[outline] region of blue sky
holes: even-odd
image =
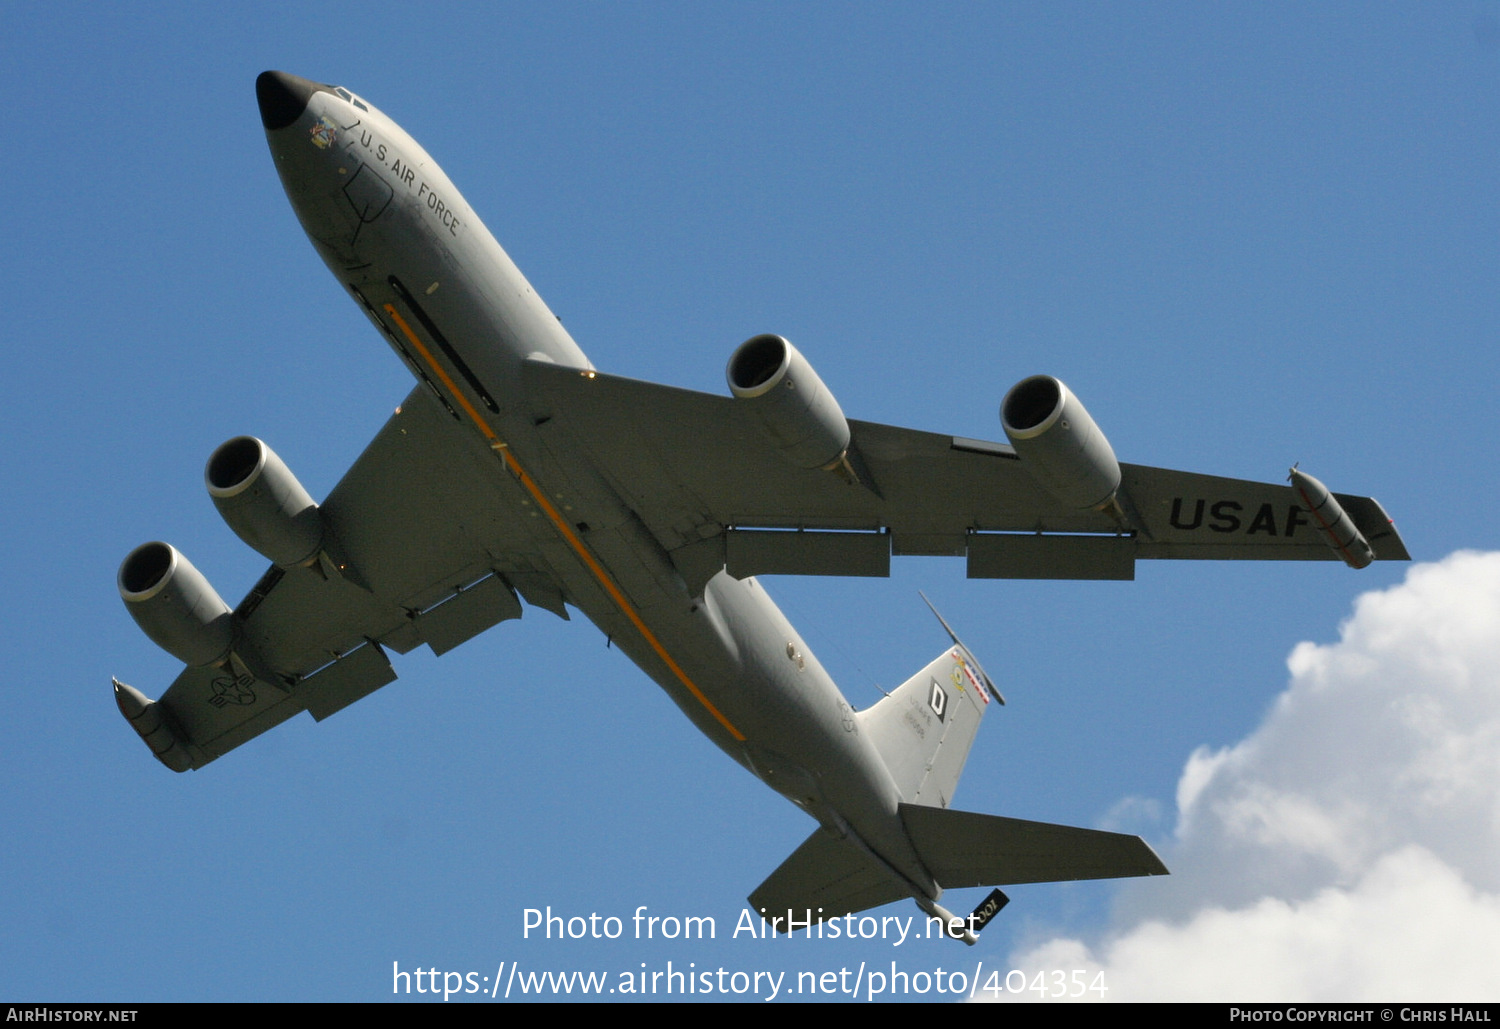
[[[135,629],[113,589],[117,564],[136,543],[163,537],[179,546],[233,604],[263,569],[212,511],[200,472],[215,445],[242,432],[266,438],[317,497],[326,494],[411,386],[406,372],[318,261],[281,193],[257,118],[252,81],[266,67],[349,86],[425,144],[600,369],[715,392],[732,348],[760,331],[792,338],[853,417],[995,439],[1002,394],[1027,374],[1057,374],[1083,399],[1123,460],[1274,481],[1296,460],[1335,489],[1380,497],[1421,563],[1496,546],[1496,345],[1500,330],[1500,9],[1490,2],[1434,5],[396,5],[368,3],[215,11],[196,5],[12,5],[0,43],[9,203],[0,208],[9,353],[0,484],[8,616],[0,640],[13,728],[0,752],[0,998],[52,1000],[385,999],[393,965],[492,975],[501,961],[532,971],[785,970],[1040,970],[1091,961],[1117,996],[1169,994],[1110,947],[1153,919],[1188,928],[1206,911],[1251,912],[1272,901],[1310,918],[1320,897],[1373,895],[1388,858],[1429,884],[1451,872],[1478,925],[1470,950],[1495,955],[1497,884],[1433,841],[1500,820],[1493,787],[1436,821],[1393,802],[1374,836],[1395,841],[1288,894],[1227,887],[1235,834],[1202,837],[1203,781],[1244,768],[1323,667],[1365,645],[1339,635],[1366,590],[1413,605],[1408,653],[1456,654],[1437,629],[1490,604],[1468,599],[1495,577],[1450,561],[1421,587],[1399,587],[1409,568],[1142,563],[1134,584],[967,582],[957,563],[907,558],[888,581],[766,580],[854,704],[865,706],[934,657],[944,640],[916,594],[927,590],[1011,701],[987,718],[956,803],[966,809],[1141,832],[1181,874],[1122,892],[1109,885],[1023,887],[980,945],[730,938],[746,896],[812,829],[812,823],[701,739],[666,697],[586,623],[532,611],[439,660],[417,653],[397,660],[398,682],[320,725],[299,718],[202,771],[176,777],[155,763],[113,710],[110,674],[158,696],[177,668]],[[712,943],[523,939],[524,909],[715,917]],[[1357,691],[1315,738],[1283,732],[1298,755],[1327,750],[1335,770],[1391,771]],[[1453,962],[1437,962],[1408,992],[1470,1000]],[[1351,952],[1332,981],[1352,998],[1375,976]],[[1500,712],[1487,700],[1466,720],[1481,741],[1500,739]],[[1499,682],[1476,644],[1464,674],[1437,681]],[[1237,954],[1204,941],[1194,952],[1222,970]],[[1476,617],[1475,640],[1500,642],[1500,626]]]

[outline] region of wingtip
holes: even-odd
[[[131,686],[111,677],[112,690],[118,709],[127,722],[160,762],[172,771],[183,772],[195,767],[193,759],[158,704]]]

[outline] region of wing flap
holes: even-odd
[[[881,532],[844,532],[729,529],[725,532],[724,564],[730,575],[739,578],[764,574],[829,575],[887,577],[890,573],[891,544],[888,534]]]
[[[1137,553],[1137,540],[1132,536],[1022,534],[1018,533],[973,533],[967,539],[967,578],[1132,580],[1135,574],[1134,563]]]
[[[303,710],[320,721],[397,678],[385,649],[404,653],[423,643],[440,655],[501,621],[521,617],[521,605],[508,577],[523,583],[526,595],[560,611],[563,593],[547,565],[492,458],[455,424],[422,386],[410,394],[322,505],[323,513],[353,573],[347,577],[330,568],[270,568],[236,609],[236,629],[255,657],[250,668],[236,659],[228,668],[186,668],[155,705],[197,768]]]
[[[436,655],[440,656],[502,621],[521,618],[521,605],[510,585],[499,574],[492,574],[433,608],[418,614],[414,619],[417,631]]]
[[[737,401],[724,397],[532,361],[524,370],[545,418],[556,423],[589,455],[669,553],[680,556],[679,569],[692,584],[727,564],[732,574],[887,575],[891,554],[967,556],[970,577],[1132,579],[1135,558],[1336,560],[1287,486],[1123,464],[1120,513],[1069,509],[1041,488],[1009,445],[857,421],[849,422],[857,476],[797,467],[779,456]],[[1382,559],[1408,559],[1398,533],[1375,501],[1339,494],[1338,498]]]
[[[670,551],[728,528],[890,531],[900,554],[902,535],[914,541],[908,552],[923,552],[916,541],[926,536],[962,540],[971,529],[1109,533],[1118,527],[1111,517],[1094,511],[1064,511],[1040,492],[1007,446],[851,420],[852,440],[873,481],[869,486],[832,472],[794,467],[771,447],[740,405],[730,398],[532,361],[525,366],[529,383],[545,407],[545,415],[562,423]]]
[[[318,722],[398,678],[379,644],[369,643],[329,665],[297,686],[296,698]]]

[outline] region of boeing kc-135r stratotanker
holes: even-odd
[[[187,666],[158,702],[115,681],[118,707],[161,762],[177,772],[199,768],[304,709],[319,721],[395,679],[388,652],[447,651],[531,605],[566,618],[569,604],[591,619],[726,753],[816,819],[819,828],[750,895],[775,928],[852,913],[908,897],[967,941],[1004,899],[997,892],[966,921],[938,905],[943,888],[1163,874],[1167,870],[1139,837],[952,810],[949,804],[983,713],[1001,694],[957,636],[936,659],[871,708],[856,712],[753,576],[758,573],[886,576],[893,554],[963,556],[970,577],[1132,579],[1137,559],[1341,559],[1353,567],[1409,555],[1375,500],[1333,493],[1295,468],[1288,487],[1122,464],[1080,401],[1055,377],[1028,377],[1005,394],[1000,415],[1009,445],[849,420],[805,357],[782,336],[755,335],[730,356],[727,398],[597,372],[434,161],[394,122],[349,90],[268,71],[255,84],[263,125],[285,192],[317,252],[419,382],[323,504],[317,505],[268,446],[251,436],[228,440],[207,460],[206,486],[224,519],[273,565],[232,610],[177,549],[157,541],[131,551],[119,569],[118,588],[143,631]]]

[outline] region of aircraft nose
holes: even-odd
[[[284,128],[297,120],[306,108],[313,93],[327,88],[301,77],[278,71],[269,70],[260,74],[256,81],[256,95],[264,127],[268,131]]]

